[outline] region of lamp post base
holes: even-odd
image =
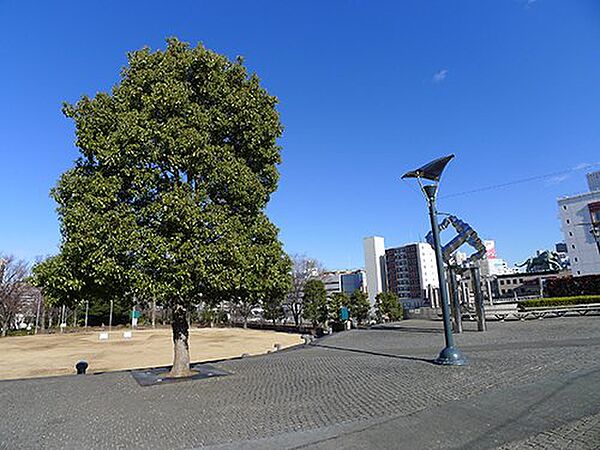
[[[467,365],[469,360],[465,357],[459,349],[452,347],[445,347],[440,353],[438,357],[433,363],[440,365],[459,366]]]

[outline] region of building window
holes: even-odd
[[[570,219],[566,219],[566,223],[569,224],[570,224]]]
[[[500,284],[503,285],[504,285],[504,280],[500,280]]]
[[[567,206],[565,205],[563,205],[563,210],[567,210]]]
[[[575,249],[575,245],[573,244],[571,245],[572,249]]]
[[[523,283],[523,279],[521,279],[523,278],[519,279],[519,283]]]
[[[578,269],[577,274],[580,275],[580,271]]]
[[[575,262],[578,262],[578,258],[576,256],[574,259]]]
[[[569,236],[571,236],[572,238],[573,234],[570,230],[569,232]]]

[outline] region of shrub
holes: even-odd
[[[600,303],[600,295],[590,295],[586,296],[557,297],[553,298],[545,298],[523,301],[519,303],[519,307],[523,309],[541,307],[564,306],[588,304],[596,303]]]
[[[600,295],[600,275],[587,275],[589,276],[571,277],[566,277],[547,280],[544,291],[546,297],[562,297],[579,296]]]

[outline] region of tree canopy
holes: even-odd
[[[177,345],[182,344],[179,354],[188,354],[185,310],[196,300],[258,301],[270,293],[286,291],[289,286],[290,263],[278,238],[278,231],[263,211],[277,186],[280,149],[276,141],[282,132],[275,99],[262,87],[257,76],[248,74],[241,58],[234,62],[199,45],[194,48],[171,37],[166,49],[152,52],[147,48],[130,53],[119,83],[108,93],[98,93],[93,99],[85,96],[75,104],[64,104],[63,112],[76,123],[76,142],[80,155],[73,168],[64,173],[51,193],[57,203],[62,235],[60,256],[74,278],[101,299],[114,295],[156,297],[173,308],[173,325],[176,359],[172,374],[186,372],[185,363],[177,364]]]

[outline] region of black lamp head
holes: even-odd
[[[452,154],[434,160],[415,170],[406,173],[401,177],[402,179],[409,178],[421,178],[429,180],[436,182],[439,182],[442,173],[449,162],[456,155]]]

